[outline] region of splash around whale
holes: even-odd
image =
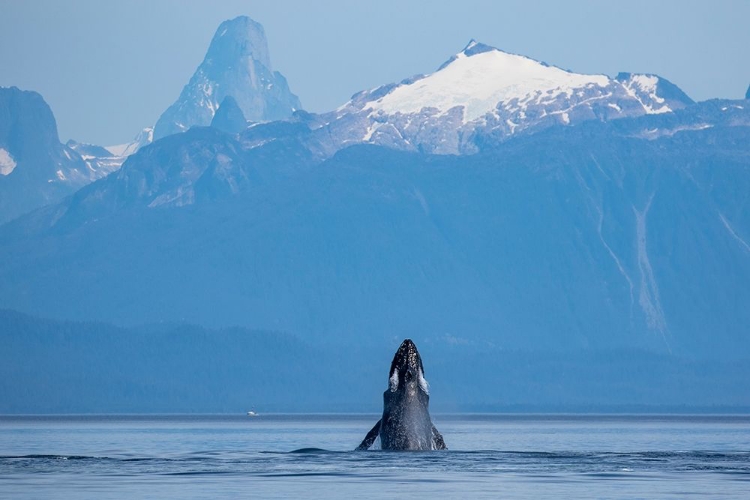
[[[382,417],[367,434],[356,450],[368,450],[379,436],[382,450],[436,450],[447,449],[443,437],[432,423],[429,413],[429,388],[425,378],[421,357],[413,341],[408,338],[402,342],[393,359],[389,373],[389,387],[384,393],[384,407]]]

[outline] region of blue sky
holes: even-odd
[[[606,2],[510,1],[464,0],[460,2],[388,0],[374,2],[328,1],[220,1],[136,0],[115,3],[92,0],[0,0],[0,85],[40,91],[55,112],[62,141],[70,139],[107,145],[126,142],[145,126],[152,125],[164,109],[175,100],[204,55],[212,35],[221,21],[244,13],[265,26],[274,69],[282,71],[308,111],[325,111],[337,107],[358,91],[434,70],[472,38],[507,51],[521,54],[578,72],[614,75],[621,71],[656,73],[674,82],[697,101],[716,97],[741,99],[750,83],[750,1],[650,1]]]

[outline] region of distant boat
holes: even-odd
[[[247,412],[247,416],[250,417],[257,417],[260,415],[253,410],[251,410]]]

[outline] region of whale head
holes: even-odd
[[[389,391],[394,392],[402,390],[412,394],[419,390],[429,395],[429,390],[427,382],[424,376],[424,371],[421,357],[414,342],[410,339],[406,339],[402,343],[394,356],[389,373]]]

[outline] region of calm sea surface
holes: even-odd
[[[448,446],[448,452],[351,452],[379,417],[375,415],[263,415],[259,417],[202,415],[198,416],[68,416],[32,417],[0,416],[0,498],[205,498],[228,497],[261,498],[438,498],[723,498],[750,499],[750,416],[632,416],[432,415]]]

